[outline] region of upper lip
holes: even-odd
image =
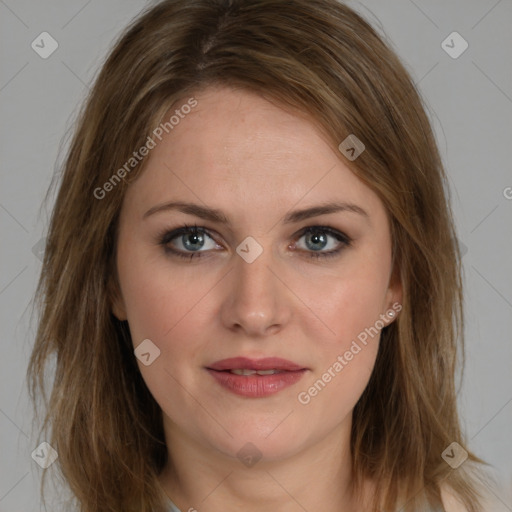
[[[305,368],[297,364],[285,359],[275,357],[271,357],[256,359],[252,359],[244,357],[235,357],[217,361],[206,368],[218,371],[240,369],[263,370],[270,370],[272,369],[284,371],[293,371],[304,370]]]

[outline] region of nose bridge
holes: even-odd
[[[237,248],[237,253],[238,257],[235,261],[235,284],[234,288],[239,295],[238,299],[244,302],[248,302],[247,299],[260,301],[262,305],[274,297],[275,277],[273,273],[269,270],[277,265],[276,264],[269,236],[264,242],[261,238],[257,241],[251,237],[247,237]]]
[[[238,246],[233,268],[230,279],[229,296],[225,302],[222,316],[227,326],[231,328],[238,326],[249,332],[263,334],[267,328],[284,322],[286,316],[284,313],[287,307],[285,303],[286,299],[283,295],[283,285],[276,276],[278,265],[268,236],[266,245],[262,240],[246,239]]]
[[[236,286],[242,294],[252,297],[257,297],[261,300],[260,294],[271,296],[272,281],[276,278],[270,270],[275,264],[270,248],[266,248],[254,261],[247,261],[240,254],[235,264],[236,282]]]

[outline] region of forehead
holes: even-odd
[[[174,156],[183,157],[201,163],[201,168],[211,168],[212,164],[217,164],[216,170],[225,170],[250,169],[259,176],[269,170],[262,167],[264,161],[282,163],[271,169],[274,176],[290,170],[290,165],[304,159],[308,162],[318,161],[321,157],[325,158],[332,150],[322,138],[320,133],[304,115],[301,117],[249,91],[218,87],[206,90],[196,96],[197,105],[164,139],[164,144],[160,144],[152,154],[153,158]]]
[[[248,91],[225,88],[211,88],[193,96],[198,104],[186,114],[181,113],[179,121],[152,149],[144,172],[128,191],[129,196],[136,194],[145,204],[174,199],[185,198],[213,205],[233,205],[265,211],[270,209],[274,211],[280,207],[290,207],[299,202],[304,206],[313,201],[332,201],[363,202],[370,213],[378,207],[379,199],[348,167],[344,158],[325,138],[314,123],[305,116],[288,111]],[[178,101],[168,113],[166,119],[181,107]]]

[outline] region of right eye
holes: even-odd
[[[210,251],[219,245],[215,243],[209,248],[203,249],[208,238],[213,241],[213,239],[203,227],[185,225],[177,229],[165,231],[160,237],[160,243],[168,254],[190,260],[194,258],[199,258],[204,257],[201,253]],[[176,245],[182,245],[176,249]]]

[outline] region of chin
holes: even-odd
[[[284,422],[280,423],[286,415],[282,415],[277,422],[274,418],[263,425],[260,419],[259,424],[247,425],[247,419],[239,424],[229,423],[228,430],[232,437],[224,433],[212,438],[211,432],[203,432],[211,446],[229,458],[237,457],[242,463],[247,456],[250,460],[273,461],[281,460],[294,455],[299,452],[307,446],[307,433],[293,425],[284,426]]]

